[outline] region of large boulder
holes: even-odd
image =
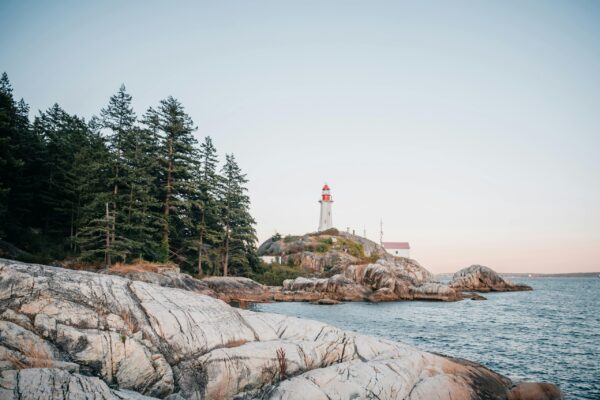
[[[0,339],[0,395],[3,399],[144,398],[140,395],[162,398],[194,399],[261,398],[266,399],[345,398],[476,399],[482,398],[534,400],[537,391],[532,387],[516,390],[510,380],[481,366],[421,351],[408,345],[344,331],[323,323],[266,313],[259,313],[233,308],[222,301],[191,291],[161,286],[117,276],[69,270],[0,259],[0,319],[3,323]],[[553,390],[552,399],[562,398],[557,388],[551,385],[547,387]]]
[[[530,286],[519,284],[515,284],[503,278],[490,268],[482,265],[472,265],[455,273],[451,282],[450,286],[456,290],[463,291],[491,292],[520,291],[533,290]]]

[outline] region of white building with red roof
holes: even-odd
[[[386,251],[388,253],[398,257],[403,257],[410,258],[410,246],[408,242],[381,242],[382,246]]]

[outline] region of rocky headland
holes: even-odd
[[[559,399],[563,396],[555,385],[543,383],[516,383],[480,365],[467,361],[421,351],[409,345],[343,331],[327,324],[267,313],[257,313],[233,307],[209,295],[216,288],[193,281],[145,277],[160,280],[152,283],[116,275],[77,271],[0,259],[0,399],[140,399],[159,398],[172,400],[193,399],[338,399],[361,398],[396,399]],[[175,281],[180,288],[169,287]]]
[[[472,265],[472,266],[462,269],[454,274],[451,282],[450,287],[457,291],[493,292],[522,291],[533,290],[530,286],[519,284],[515,284],[503,278],[489,267],[478,265]]]
[[[396,257],[388,253],[379,245],[365,238],[331,229],[332,230],[298,236],[274,237],[263,243],[259,248],[259,255],[276,257],[282,263],[288,263],[304,269],[306,276],[284,281],[276,300],[311,300],[328,299],[338,301],[376,301],[421,300],[456,301],[465,297],[461,293],[450,287],[436,282],[433,275],[416,261],[408,258]]]

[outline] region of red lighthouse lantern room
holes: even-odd
[[[325,202],[330,202],[331,200],[330,187],[326,184],[325,184],[322,189],[322,201]]]

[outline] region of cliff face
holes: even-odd
[[[411,346],[343,331],[323,323],[264,313],[258,313],[232,308],[220,300],[188,290],[165,287],[112,275],[98,274],[16,262],[0,259],[0,398],[5,399],[88,399],[144,399],[148,396],[175,399],[220,399],[224,398],[299,399],[354,398],[405,399],[515,399],[562,398],[554,385],[535,384],[514,386],[510,380],[479,365],[421,351]]]
[[[449,286],[460,291],[475,291],[482,292],[501,291],[521,291],[532,290],[532,288],[526,285],[514,284],[509,281],[504,279],[494,271],[487,267],[479,265],[473,265],[463,269],[454,274],[453,279]]]

